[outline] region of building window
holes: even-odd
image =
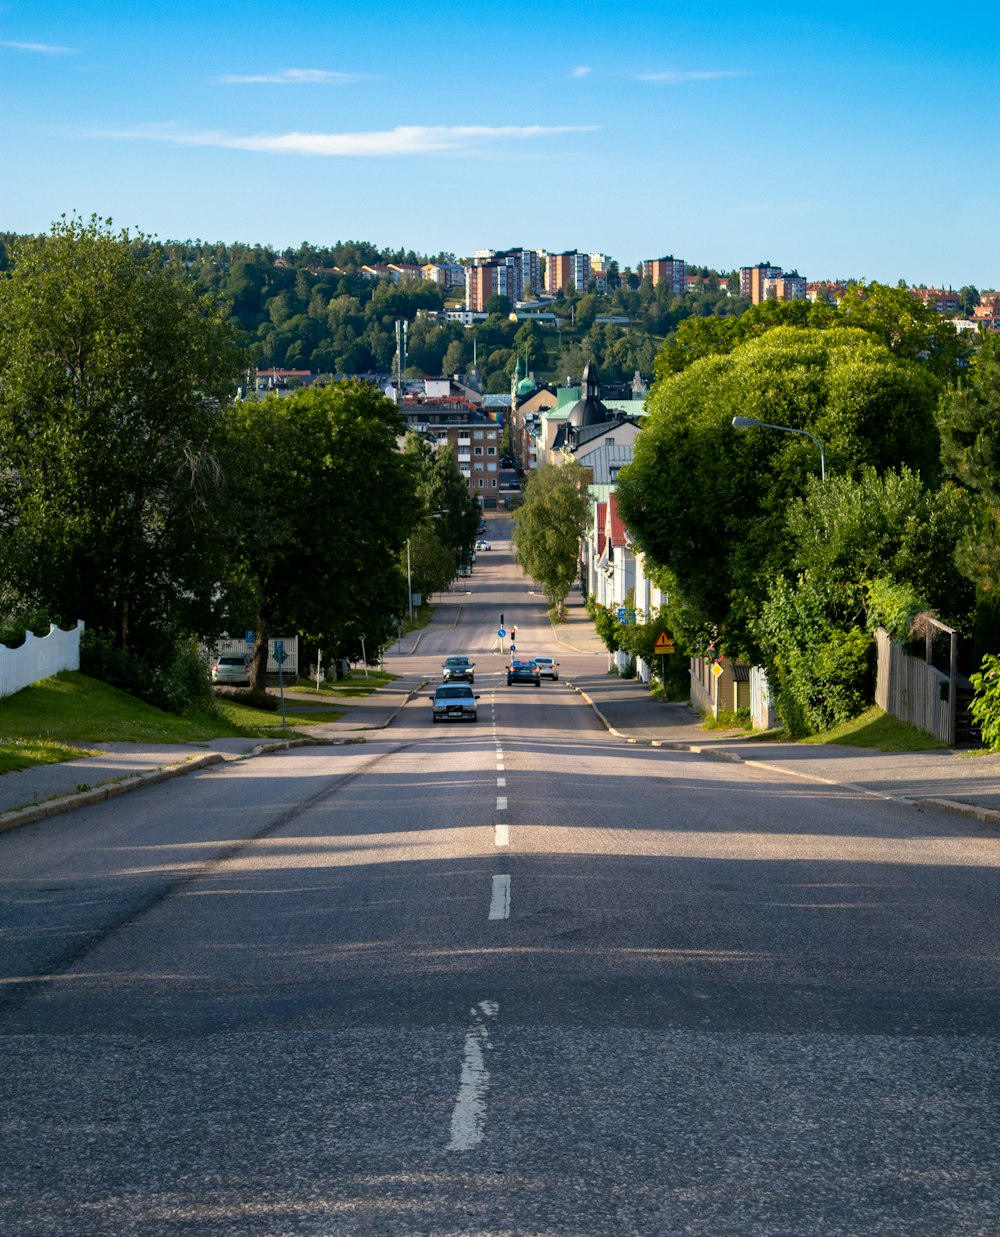
[[[492,487],[497,487],[497,480],[494,478],[491,483]]]
[[[483,448],[481,446],[477,446],[473,449],[476,456],[482,456],[483,452]]]
[[[482,440],[484,435],[482,430],[474,431],[473,437],[478,440]]]
[[[496,456],[496,448],[492,446],[487,448],[487,455],[492,456]]]

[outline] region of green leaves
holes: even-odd
[[[560,607],[579,572],[579,544],[584,528],[587,511],[586,487],[589,473],[574,461],[560,466],[544,465],[531,475],[525,487],[523,504],[514,512],[513,542],[515,558],[531,578],[539,584],[551,606]]]
[[[7,478],[0,518],[7,529],[0,550],[0,566],[8,591],[29,605],[43,605],[64,622],[81,618],[123,646],[129,642],[150,650],[196,620],[207,629],[218,556],[212,535],[219,411],[235,388],[241,357],[221,307],[207,300],[141,236],[113,232],[107,221],[64,219],[45,237],[21,239],[13,248],[11,272],[0,281],[0,473]]]
[[[882,470],[902,463],[933,476],[938,463],[933,417],[938,385],[917,363],[897,359],[865,332],[845,329],[801,329],[782,325],[722,356],[709,356],[657,384],[648,401],[650,415],[635,447],[635,460],[619,475],[619,504],[630,530],[643,550],[672,573],[691,616],[689,631],[716,624],[728,650],[753,652],[746,622],[759,610],[774,576],[788,570],[790,547],[785,518],[790,504],[819,475],[819,453],[810,439],[764,428],[735,432],[731,418],[741,415],[813,433],[825,444],[828,476],[854,475],[869,465]]]

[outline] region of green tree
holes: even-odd
[[[574,461],[560,466],[546,465],[531,474],[525,486],[523,503],[514,513],[513,549],[516,560],[544,592],[550,606],[559,611],[579,572],[579,547],[586,520],[588,472]]]
[[[860,710],[871,696],[872,629],[884,625],[894,637],[907,638],[911,619],[928,608],[953,625],[967,628],[973,600],[973,587],[961,577],[955,562],[955,547],[967,522],[969,500],[954,487],[932,491],[908,468],[879,473],[868,467],[855,478],[841,475],[809,482],[805,497],[792,501],[788,517],[789,548],[786,574],[774,577],[758,616],[750,622],[784,722],[791,731],[806,733],[843,721]]]
[[[390,639],[406,593],[405,577],[400,570],[400,552],[421,516],[414,462],[395,447],[403,427],[396,408],[367,382],[346,381],[233,407],[228,416],[230,450],[227,466],[233,565],[227,581],[232,628],[255,628],[254,683],[263,683],[268,638],[283,631],[303,634],[339,656],[357,658],[364,648],[370,658]]]
[[[619,474],[619,504],[632,535],[653,561],[669,568],[691,617],[685,626],[695,648],[699,629],[707,641],[717,628],[732,653],[747,649],[746,622],[766,596],[769,579],[785,570],[788,560],[787,507],[819,469],[818,452],[808,439],[766,429],[735,432],[730,422],[739,414],[814,434],[825,444],[829,472],[854,475],[867,464],[881,470],[905,463],[932,481],[937,470],[938,442],[933,416],[939,385],[921,364],[898,359],[864,332],[841,329],[813,330],[778,327],[722,356],[709,356],[655,386],[647,402],[650,414],[635,447],[635,460]]]
[[[244,360],[220,302],[198,296],[193,282],[142,236],[113,231],[111,221],[62,218],[46,236],[20,239],[13,247],[11,268],[0,281],[0,567],[9,601],[43,609],[63,623],[82,618],[90,629],[142,657],[168,659],[182,634],[213,629],[211,600],[221,567],[217,456],[222,409],[235,391]]]
[[[937,412],[937,421],[942,443],[942,458],[946,474],[974,495],[977,500],[959,555],[965,572],[986,593],[996,593],[1000,587],[1000,338],[985,339],[972,365],[955,387],[943,393]]]
[[[481,514],[479,505],[474,496],[469,493],[465,479],[459,471],[454,449],[449,445],[434,447],[418,435],[410,433],[403,446],[407,458],[412,460],[417,482],[417,491],[425,520],[432,521],[436,537],[448,551],[452,560],[452,571],[445,583],[453,577],[455,566],[468,558],[472,549]],[[435,588],[422,591],[436,591],[444,585],[438,584]]]

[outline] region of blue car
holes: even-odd
[[[511,685],[521,683],[532,684],[540,687],[541,679],[539,669],[533,660],[512,660],[507,669],[507,684]]]

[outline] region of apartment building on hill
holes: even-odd
[[[755,304],[768,300],[803,300],[807,298],[808,285],[805,279],[796,272],[783,273],[782,268],[765,263],[761,263],[755,266],[740,268],[740,295]]]
[[[687,290],[687,277],[686,262],[681,259],[676,259],[671,255],[659,259],[645,260],[641,263],[641,275],[643,279],[649,278],[655,287],[664,282],[676,296],[684,295]]]

